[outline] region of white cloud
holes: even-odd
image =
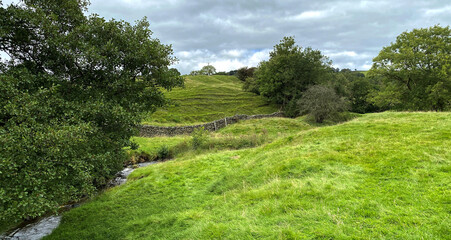
[[[363,65],[358,69],[361,70],[369,70],[372,66],[372,64],[367,63]]]
[[[323,10],[321,11],[306,11],[294,16],[288,17],[288,20],[302,21],[305,20],[318,19],[327,17],[328,13],[328,11]]]
[[[237,58],[238,57],[240,57],[247,51],[243,49],[233,49],[231,50],[223,50],[222,49],[221,54],[225,56]]]
[[[215,67],[217,71],[228,71],[238,69],[245,66],[250,67],[256,67],[261,61],[269,59],[269,53],[272,49],[264,49],[256,51],[252,51],[243,49],[222,50],[219,55],[218,55],[211,51],[198,49],[197,50],[176,52],[175,56],[176,55],[179,59],[179,63],[173,66],[177,68],[182,74],[186,74],[194,70],[199,70],[205,65],[209,64]]]
[[[434,16],[442,14],[451,14],[451,5],[447,5],[447,6],[441,8],[429,9],[426,10],[425,13],[426,16]]]
[[[269,52],[272,50],[270,49],[264,49],[262,50],[254,53],[247,59],[247,63],[246,65],[250,67],[257,67],[260,62],[264,60],[268,60],[269,58]]]
[[[354,51],[342,51],[338,52],[329,50],[325,50],[324,52],[323,50],[323,54],[331,58],[344,58],[342,57],[357,59],[366,59],[370,57],[371,57],[371,55],[366,53],[357,53]]]

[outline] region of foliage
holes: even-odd
[[[254,74],[260,93],[271,101],[284,106],[294,99],[298,99],[307,88],[312,85],[318,84],[323,78],[331,64],[325,56],[323,56],[319,50],[314,50],[309,47],[304,49],[295,45],[295,41],[293,37],[284,37],[274,48],[270,55],[270,60],[261,62]]]
[[[203,145],[207,143],[209,139],[209,132],[202,127],[194,130],[192,134],[191,145],[192,145],[194,149],[198,149],[202,147]]]
[[[149,24],[144,18],[133,25],[123,21],[106,21],[96,15],[85,16],[87,1],[78,0],[59,1],[41,0],[26,0],[20,5],[12,5],[0,8],[0,50],[5,52],[12,58],[0,71],[0,149],[0,221],[16,221],[22,218],[36,217],[48,211],[55,211],[62,204],[90,194],[98,187],[104,185],[121,167],[126,158],[123,148],[130,145],[130,137],[135,133],[143,112],[153,111],[165,103],[165,99],[159,88],[169,89],[182,85],[183,81],[177,70],[167,68],[177,60],[172,55],[171,47],[160,43],[158,39],[151,38],[151,32],[148,28]]]
[[[244,82],[248,78],[252,78],[254,74],[254,72],[256,68],[255,67],[247,68],[249,67],[245,67],[238,69],[237,74],[236,73],[237,78]]]
[[[301,98],[298,103],[300,108],[301,112],[310,114],[314,118],[317,123],[321,123],[325,120],[338,113],[347,110],[347,102],[342,98],[337,95],[334,90],[328,87],[323,86],[319,85],[315,85],[308,88],[303,94]]]
[[[371,91],[368,95],[368,100],[380,109],[383,110],[397,110],[402,109],[403,103],[401,100],[402,96],[402,94],[399,90],[398,85],[392,82],[386,82],[381,86],[380,90],[376,91]]]
[[[158,159],[165,159],[169,157],[170,157],[170,151],[168,146],[166,145],[162,145],[158,150],[157,155]]]
[[[365,113],[376,112],[381,110],[376,106],[368,99],[371,93],[378,91],[379,84],[375,78],[369,78],[362,76],[364,77],[359,77],[353,80],[350,85],[350,94],[349,98],[350,102],[350,111],[358,113]]]
[[[248,79],[247,77],[244,83],[242,88],[244,92],[245,91],[254,93],[260,96],[259,87],[257,83],[255,78],[253,77],[249,77]]]
[[[449,209],[450,189],[451,139],[449,130],[451,126],[451,113],[404,113],[387,112],[365,115],[344,124],[305,130],[294,124],[297,119],[262,119],[242,122],[247,126],[234,124],[226,132],[239,134],[256,128],[262,129],[261,123],[270,132],[282,132],[293,123],[292,133],[260,147],[251,149],[218,151],[179,157],[173,160],[138,169],[131,174],[126,184],[107,191],[92,201],[65,213],[61,224],[47,239],[140,239],[144,238],[167,239],[290,239],[409,239],[448,239],[450,234],[451,222]],[[286,123],[278,129],[270,129],[282,120]],[[158,139],[148,139],[149,143],[159,143]]]
[[[366,77],[362,73],[354,71],[350,71],[349,69],[343,69],[340,71],[334,72],[327,77],[327,81],[323,85],[333,88],[338,95],[345,98],[349,99],[350,105],[350,111],[358,113],[363,113],[376,112],[381,109],[373,103],[370,99],[371,94],[377,94],[379,90],[382,86],[380,82],[380,77],[374,77],[370,78]]]
[[[210,76],[215,74],[216,72],[216,71],[215,67],[211,65],[209,65],[202,67],[202,69],[200,71],[202,75],[206,75]]]
[[[200,75],[205,75],[210,76],[216,74],[216,70],[214,66],[210,65],[203,66],[201,70],[193,71],[189,74],[193,76]]]
[[[386,92],[382,91],[380,99],[385,95],[398,98],[391,101],[396,109],[422,110],[445,110],[451,108],[451,31],[450,26],[444,27],[437,25],[429,28],[415,29],[410,32],[405,32],[399,35],[394,43],[382,49],[377,57],[373,59],[373,66],[369,74],[384,76],[387,85]],[[380,104],[380,100],[374,102]],[[375,100],[379,98],[375,96]]]

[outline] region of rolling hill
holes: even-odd
[[[237,114],[266,114],[275,112],[278,110],[276,106],[268,103],[263,97],[247,92],[242,91],[242,82],[234,76],[229,76],[215,75],[213,76],[185,76],[185,88],[178,88],[165,93],[168,98],[172,100],[172,103],[164,109],[158,110],[144,119],[144,124],[155,125],[184,125],[208,122]]]
[[[428,113],[387,112],[360,116],[346,123],[330,126],[311,125],[302,118],[294,119],[266,119],[250,122],[242,122],[223,129],[218,133],[212,134],[209,138],[233,137],[237,139],[252,135],[267,136],[265,142],[253,148],[234,149],[228,148],[209,148],[180,153],[172,160],[135,170],[129,178],[129,182],[124,185],[110,189],[89,202],[64,214],[62,224],[47,239],[447,239],[451,234],[451,123],[451,113]],[[179,141],[190,141],[190,137],[186,136]],[[141,141],[142,149],[147,144]]]

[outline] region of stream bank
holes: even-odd
[[[63,206],[61,209],[63,209],[61,213],[57,215],[46,216],[28,221],[21,224],[17,227],[6,232],[0,235],[0,239],[5,240],[39,240],[48,235],[50,235],[53,230],[58,227],[60,223],[62,218],[61,214],[62,213],[76,207],[80,206],[82,204],[72,204]],[[148,166],[157,163],[155,160],[151,162],[147,162],[141,163],[134,165],[135,166],[130,165],[126,167],[121,171],[117,173],[115,178],[108,183],[107,188],[118,186],[123,184],[127,181],[127,177],[136,169],[142,167]]]

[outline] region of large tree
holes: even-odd
[[[200,75],[206,75],[210,76],[215,74],[216,72],[216,70],[214,66],[207,64],[209,65],[204,66],[200,71]]]
[[[126,156],[123,149],[130,144],[129,138],[135,133],[143,113],[150,112],[166,103],[160,88],[171,89],[184,83],[177,70],[168,67],[176,61],[170,46],[161,44],[158,39],[152,38],[146,18],[132,25],[124,21],[106,20],[96,15],[86,16],[84,12],[88,4],[86,0],[24,0],[19,4],[0,8],[0,50],[5,52],[12,58],[1,66],[0,75],[0,221],[38,216],[49,210],[56,210],[60,204],[92,193],[96,187],[101,186],[121,168]]]
[[[314,50],[309,47],[305,48],[295,45],[295,41],[293,37],[284,37],[279,44],[275,45],[273,50],[270,54],[270,60],[261,62],[254,74],[255,80],[258,86],[259,92],[270,100],[276,103],[285,106],[291,102],[295,106],[296,101],[309,86],[317,84],[321,81],[331,64],[329,60],[318,50]]]
[[[375,75],[380,75],[385,77],[385,88],[378,94],[373,97],[374,102],[384,107],[393,107],[401,109],[420,110],[445,110],[451,108],[451,30],[449,26],[443,27],[437,25],[429,28],[415,29],[412,31],[403,33],[398,36],[395,42],[382,49],[377,57],[373,59],[373,64],[370,74]]]

